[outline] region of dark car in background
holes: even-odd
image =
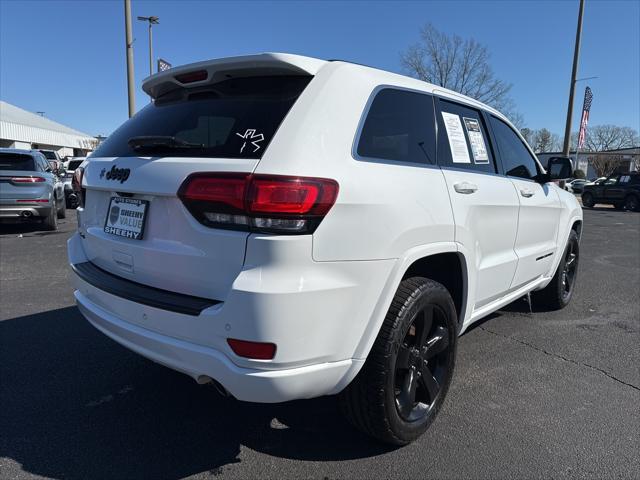
[[[583,186],[582,201],[584,207],[592,207],[598,204],[609,204],[620,210],[625,209],[632,211],[640,211],[640,174],[636,172],[614,174],[604,179],[599,179],[592,183]]]
[[[84,161],[86,157],[70,157],[64,164],[64,168],[65,172],[63,180],[64,184],[64,193],[67,208],[76,208],[79,203],[79,199],[72,186],[72,180],[76,169]]]
[[[57,218],[65,218],[66,212],[63,187],[52,167],[42,153],[36,150],[25,150],[0,148],[0,221],[29,221],[40,220],[46,230],[57,230]]]

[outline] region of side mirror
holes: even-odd
[[[567,157],[552,157],[548,160],[547,169],[547,181],[560,180],[565,180],[572,177],[573,167],[571,159]]]

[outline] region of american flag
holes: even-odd
[[[589,114],[593,96],[591,89],[587,86],[585,89],[585,93],[583,107],[582,116],[580,126],[578,141],[578,149],[582,148],[584,144],[586,137],[586,131],[589,118]]]

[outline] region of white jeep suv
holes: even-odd
[[[281,54],[264,54],[208,61],[171,69],[145,79],[143,88],[154,100],[103,142],[87,164],[75,171],[74,186],[83,202],[78,211],[78,232],[67,242],[78,308],[96,328],[126,347],[154,361],[190,375],[199,383],[213,383],[239,400],[258,402],[280,402],[340,393],[342,409],[358,428],[384,441],[403,445],[426,431],[441,406],[453,374],[457,337],[474,322],[530,292],[549,307],[563,308],[573,295],[583,214],[575,198],[550,180],[571,176],[568,159],[552,159],[548,174],[504,115],[472,99],[414,79],[352,63]]]

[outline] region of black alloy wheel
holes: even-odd
[[[571,296],[575,282],[577,270],[579,252],[578,247],[578,242],[571,237],[566,249],[563,267],[561,276],[562,288],[562,296],[564,301],[568,301]]]
[[[424,277],[411,277],[403,280],[400,284],[365,363],[356,377],[340,395],[340,406],[347,419],[358,429],[386,443],[397,445],[405,445],[415,440],[427,430],[434,420],[445,399],[454,372],[458,329],[458,315],[450,292],[440,283]]]
[[[579,238],[576,230],[571,230],[569,234],[568,240],[556,271],[552,279],[544,289],[532,293],[534,304],[547,309],[554,310],[558,310],[565,307],[569,304],[574,292],[576,283],[579,263]]]
[[[394,378],[396,407],[401,418],[408,422],[418,421],[425,417],[435,404],[443,384],[449,373],[450,366],[448,361],[449,337],[446,320],[446,314],[438,305],[428,304],[423,309],[416,313],[407,330],[397,355]]]

